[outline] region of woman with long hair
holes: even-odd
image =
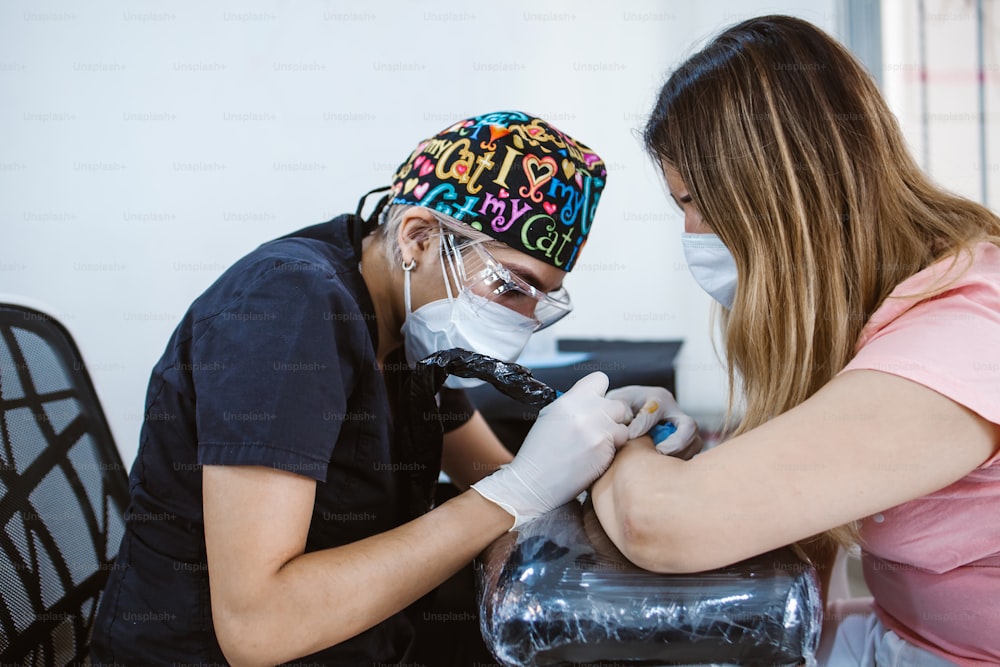
[[[660,572],[690,572],[719,567],[783,545],[796,543],[826,573],[837,545],[860,545],[866,581],[875,599],[870,614],[842,623],[823,664],[980,665],[1000,663],[1000,221],[995,214],[932,183],[910,157],[897,124],[868,73],[843,46],[813,25],[793,17],[771,16],[748,20],[726,30],[670,74],[643,134],[648,151],[662,168],[671,196],[684,212],[684,252],[696,280],[722,304],[721,333],[731,387],[727,420],[734,427],[725,442],[688,461],[659,455],[646,437],[627,444],[592,490],[596,511],[612,539],[635,563]]]

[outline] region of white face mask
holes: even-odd
[[[727,309],[732,308],[737,282],[737,270],[735,261],[730,251],[715,234],[700,234],[682,233],[682,244],[687,263],[694,278],[703,289]]]
[[[404,298],[407,315],[402,327],[406,357],[411,366],[434,352],[458,347],[513,363],[522,352],[534,330],[534,320],[465,289],[453,297],[448,286],[448,298],[432,301],[411,312],[410,283],[410,271],[404,274]],[[449,376],[445,382],[448,388],[471,388],[484,384],[482,380]]]

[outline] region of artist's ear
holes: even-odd
[[[428,253],[437,253],[437,239],[439,228],[439,224],[431,212],[423,207],[412,207],[405,213],[402,221],[399,226],[397,240],[404,262],[408,263],[412,260],[416,260],[419,265]]]

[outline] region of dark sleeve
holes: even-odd
[[[440,400],[439,408],[445,434],[465,424],[473,415],[475,408],[469,400],[464,389],[451,389],[443,387],[439,390]]]
[[[340,431],[341,419],[365,354],[373,355],[364,320],[352,296],[337,276],[306,262],[277,263],[257,278],[219,312],[192,344],[192,375],[195,388],[199,463],[210,465],[258,465],[295,472],[323,482]]]

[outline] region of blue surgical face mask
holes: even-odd
[[[694,278],[704,290],[727,309],[732,309],[737,282],[737,270],[735,261],[729,250],[715,234],[702,234],[682,233],[682,244],[687,263]]]

